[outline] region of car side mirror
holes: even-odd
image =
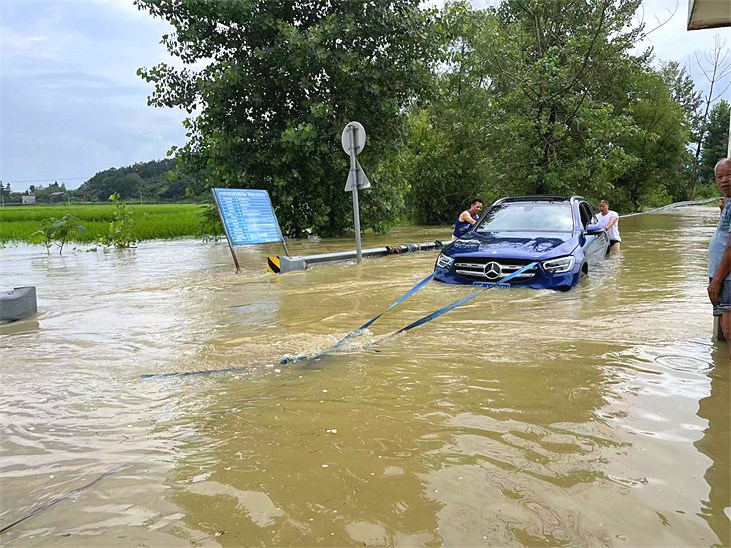
[[[587,235],[599,235],[603,233],[604,229],[602,225],[598,224],[589,224],[586,226],[585,233]]]

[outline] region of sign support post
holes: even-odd
[[[361,234],[359,212],[358,187],[358,171],[356,155],[356,145],[358,128],[350,124],[347,126],[349,135],[350,176],[355,177],[356,183],[352,191],[352,195],[354,214],[354,222],[356,246],[356,261],[358,265],[362,262]]]
[[[238,273],[240,266],[233,246],[268,243],[281,242],[287,255],[289,254],[288,249],[277,220],[268,192],[264,190],[249,189],[212,188],[214,199],[224,228],[231,253]]]
[[[361,231],[360,226],[358,189],[365,189],[370,187],[370,183],[357,160],[356,156],[363,150],[366,140],[366,135],[365,130],[361,124],[357,122],[350,122],[343,131],[341,138],[341,142],[344,150],[349,156],[350,160],[350,169],[345,188],[346,192],[351,191],[353,199],[355,237],[356,243],[356,261],[359,265],[362,260]]]
[[[240,266],[230,238],[227,230],[227,241],[236,269],[236,273],[240,273]],[[214,196],[214,201],[218,210],[220,218],[223,219],[223,215],[216,191],[212,187],[213,198]],[[226,228],[225,223],[224,224],[224,228]]]

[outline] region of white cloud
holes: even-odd
[[[16,181],[46,179],[50,182],[68,177],[89,177],[101,170],[164,157],[170,146],[185,144],[185,131],[180,124],[185,115],[179,111],[157,109],[147,106],[147,97],[153,88],[136,75],[137,67],[171,61],[160,41],[161,34],[169,31],[169,25],[140,12],[129,2],[20,2],[11,0],[0,3],[0,20],[2,24],[2,133],[0,141],[0,179],[11,183],[15,190],[24,190],[30,183],[12,183]],[[76,186],[84,180],[75,180],[68,186]]]

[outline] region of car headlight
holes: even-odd
[[[541,264],[544,270],[548,273],[555,274],[568,272],[572,270],[575,264],[575,256],[567,256],[541,262]]]
[[[441,252],[436,262],[437,267],[442,268],[450,268],[454,262],[454,258],[447,256],[442,253]]]

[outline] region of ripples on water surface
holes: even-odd
[[[494,289],[435,321],[380,345],[371,343],[472,290],[433,283],[389,313],[343,353],[326,358],[312,367],[274,365],[284,356],[320,352],[382,310],[432,270],[435,252],[367,260],[361,265],[330,265],[277,277],[264,273],[264,256],[280,253],[278,246],[239,249],[245,272],[235,276],[227,246],[186,241],[147,243],[132,251],[45,255],[38,246],[2,249],[2,288],[37,285],[39,316],[0,327],[2,438],[0,528],[113,469],[112,474],[0,535],[1,544],[46,545],[441,545],[730,545],[729,365],[711,338],[710,308],[705,295],[706,248],[718,213],[707,207],[622,220],[623,252],[569,293]],[[411,228],[364,240],[366,247],[446,238],[448,229]],[[351,249],[349,240],[290,243],[293,255]],[[237,373],[140,381],[141,374],[219,369],[239,366]]]

